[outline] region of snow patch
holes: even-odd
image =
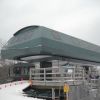
[[[0,90],[0,100],[44,100],[42,99],[34,98],[28,97],[24,95],[22,90],[29,85],[29,83],[24,81],[24,82],[21,83],[20,81],[18,85],[18,81],[15,85],[15,82],[11,83],[0,85],[1,89]],[[12,84],[11,86],[9,85]],[[6,88],[5,86],[6,85]]]

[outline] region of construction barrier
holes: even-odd
[[[4,84],[2,84],[0,85],[0,89],[4,89],[4,88],[12,86],[21,84],[26,83],[28,82],[26,81],[15,81],[17,82],[12,82]]]

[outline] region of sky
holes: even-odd
[[[12,37],[15,32],[24,27],[32,25],[39,25],[47,27],[64,33],[70,35],[84,40],[95,44],[100,45],[100,4],[100,0],[0,0],[0,39],[5,41],[9,40]]]

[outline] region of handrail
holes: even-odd
[[[68,68],[63,67],[61,68],[41,68],[35,69],[31,68],[30,71],[30,78],[35,81],[37,81],[48,82],[46,81],[55,82],[53,81],[58,82],[56,81],[60,82],[63,82],[71,80],[75,80],[76,81],[85,79],[84,78],[84,72],[82,68],[78,68],[76,69],[73,67],[66,67]],[[71,71],[68,70],[72,69],[71,70]]]

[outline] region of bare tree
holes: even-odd
[[[3,66],[5,61],[1,59],[1,50],[4,45],[5,45],[6,41],[5,41],[1,39],[0,40],[0,67],[2,67]]]
[[[5,44],[7,42],[1,39],[0,40],[0,51],[1,49]]]

